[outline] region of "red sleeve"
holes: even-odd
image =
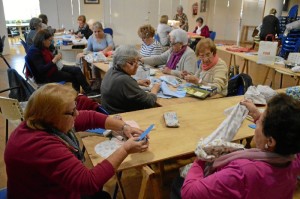
[[[54,137],[45,142],[41,142],[40,145],[35,153],[43,152],[43,154],[37,161],[37,170],[52,181],[60,185],[71,192],[75,191],[84,194],[93,194],[100,190],[107,181],[113,176],[115,172],[113,167],[109,161],[105,160],[95,166],[94,168],[90,169],[86,168],[81,161],[76,158],[61,141]]]
[[[93,111],[81,110],[83,111],[79,111],[79,115],[76,117],[75,122],[75,130],[78,131],[82,131],[93,128],[101,128],[105,129],[105,123],[106,119],[108,116],[101,113],[95,112],[97,111]]]
[[[209,30],[208,26],[205,25],[201,30],[201,36],[203,36],[207,38],[210,36]]]

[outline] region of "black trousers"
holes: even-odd
[[[181,199],[181,189],[183,185],[184,181],[184,178],[180,177],[182,176],[177,176],[173,181],[171,189],[170,198],[173,199]]]
[[[90,86],[86,80],[86,79],[81,70],[79,67],[71,66],[65,66],[59,71],[58,71],[55,73],[49,78],[50,82],[57,82],[61,81],[72,82],[73,87],[76,91],[80,91],[80,85],[86,93],[92,92]]]
[[[190,45],[190,48],[194,50],[195,52],[196,46],[200,40],[201,39],[196,39],[193,41],[192,42]]]

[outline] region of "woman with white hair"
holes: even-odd
[[[38,18],[35,17],[31,19],[29,24],[30,26],[30,31],[27,36],[26,39],[26,43],[28,47],[28,50],[33,44],[33,39],[37,32],[42,29],[42,20]]]
[[[188,19],[186,14],[184,13],[183,12],[183,8],[180,4],[177,8],[177,13],[174,17],[173,19],[179,21],[180,23],[180,28],[186,31],[188,31],[189,28],[188,23]]]
[[[193,74],[196,72],[197,68],[197,60],[196,56],[194,52],[188,45],[188,38],[187,34],[184,30],[180,29],[175,29],[170,32],[170,43],[172,47],[161,55],[143,58],[140,60],[146,64],[153,66],[161,65],[165,65],[165,66],[162,71],[163,73],[181,77],[182,73],[182,71],[186,71]]]
[[[154,107],[157,99],[156,95],[160,88],[160,84],[155,84],[148,93],[141,89],[139,85],[148,87],[151,84],[149,79],[135,81],[131,76],[136,74],[137,71],[139,58],[140,58],[139,53],[134,46],[124,45],[117,48],[114,54],[113,61],[113,67],[109,69],[104,78],[101,85],[101,101],[103,108],[107,110],[109,114],[113,114],[138,110]]]

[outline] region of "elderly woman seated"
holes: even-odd
[[[227,96],[228,78],[228,69],[226,63],[222,59],[218,57],[216,51],[217,51],[216,47],[214,43],[211,39],[207,38],[199,41],[196,47],[196,54],[199,58],[201,62],[200,68],[195,75],[189,74],[186,70],[182,73],[186,81],[196,84],[204,85],[213,86],[217,88],[217,93],[223,96]]]
[[[146,79],[137,81],[130,76],[135,75],[137,71],[138,67],[139,54],[134,46],[129,46],[125,45],[117,48],[114,54],[113,61],[113,67],[109,69],[104,78],[102,82],[101,89],[101,102],[103,107],[111,114],[126,112],[148,108],[154,107],[157,99],[156,95],[160,88],[160,84],[154,84],[150,92],[148,93],[141,89],[139,85],[145,86],[149,86],[150,81]]]
[[[29,100],[25,110],[24,120],[14,131],[10,137],[6,147],[4,157],[8,180],[8,198],[66,198],[79,199],[83,196],[97,194],[98,198],[110,198],[109,194],[102,191],[102,187],[110,178],[114,176],[115,172],[124,159],[131,153],[142,152],[148,148],[148,141],[137,141],[139,138],[134,136],[141,134],[142,130],[131,127],[123,121],[103,114],[92,111],[77,111],[75,101],[77,96],[77,92],[68,86],[52,83],[43,86],[33,93]],[[123,132],[129,139],[119,148],[105,160],[101,162],[91,169],[86,168],[83,164],[84,155],[79,147],[74,131],[83,131],[91,128],[105,128]]]
[[[218,198],[292,198],[297,184],[297,176],[300,172],[300,135],[299,131],[300,127],[300,102],[284,94],[279,94],[269,101],[266,109],[263,114],[258,110],[252,102],[248,101],[241,102],[249,109],[249,114],[253,117],[256,122],[256,127],[254,137],[256,148],[233,152],[226,155],[221,156],[214,161],[210,170],[209,175],[204,175],[205,162],[200,160],[196,159],[186,177],[181,192],[181,197],[190,199],[199,198],[205,199]]]
[[[162,54],[157,56],[147,57],[141,59],[141,61],[145,63],[146,64],[153,66],[162,65],[167,65],[163,68],[162,72],[166,74],[170,74],[176,76],[181,77],[182,71],[186,71],[193,74],[196,72],[197,68],[197,59],[194,52],[188,45],[188,36],[186,32],[184,30],[180,29],[175,29],[170,32],[170,40],[172,48],[171,48]]]
[[[141,39],[142,39],[143,43],[141,47],[140,52],[141,56],[146,57],[150,57],[154,55],[160,55],[162,52],[162,47],[160,43],[156,40],[154,38],[155,33],[155,29],[150,25],[143,25],[145,26],[141,26],[138,30],[138,34]]]

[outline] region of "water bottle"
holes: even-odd
[[[231,79],[234,75],[234,66],[230,66],[229,75],[229,79]]]
[[[236,65],[235,67],[235,71],[236,73],[235,72],[236,75],[239,74],[239,65]]]

